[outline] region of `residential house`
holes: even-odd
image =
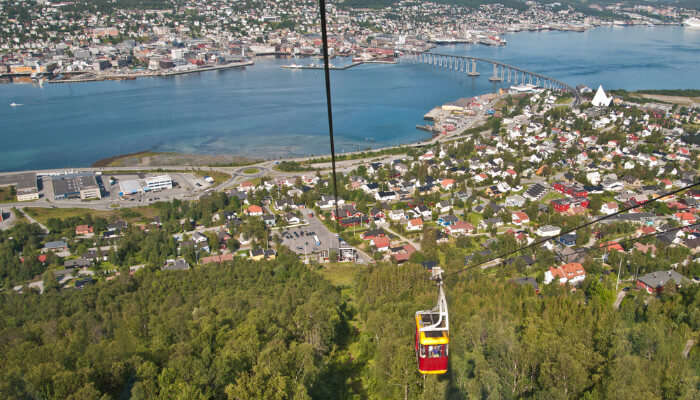
[[[380,236],[382,237],[376,237],[371,240],[370,241],[370,245],[374,246],[377,250],[377,251],[384,252],[389,251],[390,242],[389,238],[385,236]]]
[[[676,287],[681,287],[684,283],[689,281],[688,279],[674,270],[671,269],[667,271],[656,271],[639,277],[637,281],[637,287],[646,291],[651,294],[662,292],[664,286],[671,280],[675,283]]]
[[[615,202],[607,202],[602,205],[600,211],[604,214],[609,215],[618,212],[619,208],[617,203]]]
[[[398,196],[396,192],[392,191],[379,191],[375,193],[375,199],[378,201],[391,201],[398,200]]]
[[[448,179],[443,179],[440,183],[442,190],[446,190],[448,191],[452,189],[453,188],[455,184],[455,181],[456,180],[447,178]]]
[[[47,242],[42,250],[44,252],[50,251],[53,252],[63,252],[68,250],[68,244],[64,241],[50,241],[52,242]]]
[[[559,235],[561,231],[561,228],[555,226],[549,225],[543,225],[538,228],[535,232],[538,236],[543,237],[549,237]]]
[[[447,227],[446,228],[446,232],[450,235],[458,236],[459,235],[464,235],[475,232],[475,229],[473,225],[467,222],[463,221],[457,221],[457,222]]]
[[[586,275],[585,269],[583,268],[582,264],[573,262],[575,263],[570,263],[557,267],[552,267],[547,271],[545,272],[544,283],[547,284],[551,283],[554,279],[558,279],[561,285],[562,284],[568,283],[572,285],[576,285],[584,280]]]
[[[529,216],[524,212],[520,211],[516,211],[511,214],[512,219],[512,223],[518,226],[521,226],[530,222]]]
[[[75,234],[78,235],[89,235],[94,233],[94,230],[92,226],[86,225],[77,225],[75,229]]]
[[[423,220],[420,218],[413,218],[415,219],[410,219],[407,224],[406,229],[409,231],[418,231],[422,230],[423,226]]]
[[[442,215],[438,218],[437,223],[442,226],[445,227],[451,226],[459,221],[457,217],[453,215]]]
[[[263,208],[257,205],[250,205],[246,210],[246,214],[250,216],[262,216],[263,214]]]
[[[505,206],[508,207],[522,207],[525,203],[526,199],[522,196],[517,194],[509,196],[508,196],[505,201]]]
[[[390,220],[394,221],[398,221],[404,218],[405,218],[405,214],[404,210],[398,209],[400,210],[390,210],[388,215]]]
[[[274,226],[275,226],[276,222],[275,216],[271,214],[266,214],[262,216],[262,217],[264,224],[269,227]]]
[[[178,258],[176,259],[168,259],[164,265],[163,264],[162,270],[167,271],[178,271],[189,270],[190,266],[188,262],[183,258]]]

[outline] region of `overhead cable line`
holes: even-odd
[[[611,214],[598,218],[562,232],[556,235],[536,241],[530,244],[489,259],[474,265],[466,267],[456,271],[450,272],[447,276],[460,273],[470,269],[476,268],[494,261],[500,259],[516,254],[520,252],[537,246],[565,235],[579,230],[594,224],[611,218],[633,209],[639,208],[665,198],[700,185],[700,181],[663,194],[659,196],[642,202],[636,205],[621,209]]]
[[[340,217],[338,206],[338,191],[337,186],[336,163],[333,126],[332,109],[331,97],[330,70],[328,44],[327,31],[326,8],[325,0],[319,0],[321,27],[323,50],[324,66],[325,84],[327,108],[327,112],[329,131],[332,171],[336,223],[337,231],[339,231]],[[340,248],[340,238],[338,244]]]

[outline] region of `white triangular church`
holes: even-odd
[[[613,97],[612,96],[608,97],[604,91],[602,87],[602,85],[600,85],[592,101],[592,105],[598,107],[608,107],[613,99]]]

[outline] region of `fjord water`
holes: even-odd
[[[252,67],[161,78],[67,84],[45,84],[41,87],[17,84],[0,85],[0,121],[3,155],[0,159],[0,170],[18,170],[86,166],[104,157],[145,150],[217,154],[231,153],[256,158],[269,158],[329,153],[323,74],[321,70],[286,70],[279,66],[291,63],[305,64],[316,61],[271,58],[258,59]],[[584,33],[572,32],[519,33],[505,36],[509,45],[500,48],[471,45],[442,46],[434,52],[472,55],[501,61],[557,78],[572,85],[582,84],[627,89],[700,88],[700,32],[678,27],[627,27],[623,28],[599,28]],[[493,91],[496,87],[487,80],[492,70],[488,65],[479,65],[480,78],[474,79],[464,75],[402,60],[399,65],[364,65],[344,71],[332,71],[334,118],[337,150],[341,152],[417,141],[427,136],[414,128],[424,114],[436,105]],[[25,104],[20,107],[8,107],[11,102]],[[334,60],[335,65],[349,60]]]

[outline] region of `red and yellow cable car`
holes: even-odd
[[[438,301],[436,307],[431,310],[421,311],[417,311],[415,315],[416,330],[415,331],[415,349],[418,362],[418,369],[421,374],[446,374],[448,367],[449,324],[447,304],[443,289],[442,270],[439,266],[432,269],[432,279],[437,281],[439,291],[438,296]]]

